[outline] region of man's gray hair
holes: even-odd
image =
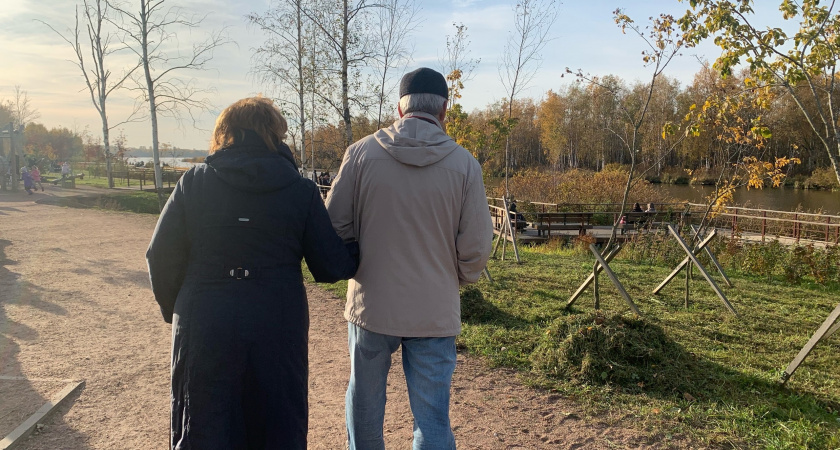
[[[436,117],[443,111],[446,98],[436,94],[424,93],[418,93],[414,94],[408,94],[400,98],[399,105],[403,114],[407,114],[413,112],[421,112],[430,114]]]

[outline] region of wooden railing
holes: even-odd
[[[125,168],[112,169],[112,175],[114,179],[115,185],[130,187],[133,185],[139,185],[140,190],[150,189],[154,191],[154,179],[155,181],[154,169],[148,168],[124,167]],[[162,182],[164,186],[171,188],[189,168],[162,168]],[[107,176],[105,167],[92,166],[87,168],[89,175],[95,177],[103,177]]]
[[[790,239],[797,243],[806,242],[817,242],[831,244],[840,244],[840,216],[816,213],[793,212],[739,207],[725,207],[710,216],[710,225],[735,237],[739,234],[764,241],[775,239]],[[610,225],[619,221],[620,204],[606,203],[577,203],[559,204],[540,202],[518,201],[517,206],[518,212],[523,214],[529,221],[537,222],[541,215],[557,212],[578,213],[592,213],[594,225]],[[688,213],[681,222],[685,224],[700,224],[708,205],[682,202],[684,203],[655,204],[660,213],[679,214],[683,219],[683,213]],[[502,198],[487,197],[491,209],[501,209]],[[499,218],[504,214],[496,214]]]
[[[711,215],[710,224],[719,229],[728,229],[732,236],[741,233],[750,233],[757,234],[762,241],[778,238],[788,238],[797,241],[812,241],[833,244],[840,242],[840,216],[815,213],[793,212],[737,207],[725,207]],[[693,223],[699,222],[707,208],[704,204],[689,203]]]

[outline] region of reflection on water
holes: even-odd
[[[795,211],[816,212],[820,210],[825,213],[835,215],[840,215],[840,192],[784,188],[776,188],[754,189],[739,188],[734,194],[734,206],[738,206],[785,211]],[[707,203],[707,198],[713,191],[713,186],[697,186],[660,184],[652,186],[663,191],[669,196],[679,201],[687,201],[695,203]]]

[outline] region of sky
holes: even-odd
[[[76,2],[70,0],[4,0],[0,13],[0,99],[11,99],[16,84],[28,94],[31,104],[40,114],[38,121],[49,127],[60,126],[101,136],[101,121],[92,103],[79,69],[73,62],[74,54],[70,45],[44,22],[70,38],[74,23]],[[560,4],[558,17],[552,28],[534,77],[520,96],[541,99],[549,89],[557,90],[575,81],[569,76],[562,77],[566,68],[598,76],[614,74],[628,82],[649,80],[652,68],[645,67],[640,56],[646,45],[637,35],[622,33],[613,20],[613,10],[621,8],[640,25],[649,23],[648,17],[666,13],[679,17],[689,6],[676,0],[567,0]],[[244,15],[252,12],[263,13],[269,6],[269,0],[169,0],[189,14],[207,14],[201,29],[179,34],[177,43],[187,49],[191,42],[203,39],[212,30],[225,29],[231,42],[215,52],[208,70],[188,74],[199,87],[214,90],[209,97],[215,107],[198,117],[198,122],[177,123],[170,119],[161,119],[160,141],[185,149],[206,149],[214,121],[220,110],[238,99],[269,91],[252,74],[252,51],[266,39],[259,31],[247,25]],[[440,70],[440,59],[445,52],[446,36],[456,33],[452,23],[462,23],[468,27],[470,57],[481,60],[465,87],[461,101],[467,111],[482,107],[507,97],[499,73],[499,62],[513,27],[515,0],[416,0],[421,8],[417,17],[420,22],[411,36],[414,47],[413,60],[407,68],[426,66]],[[685,51],[671,63],[665,73],[687,86],[701,66],[697,58],[713,60],[720,52],[710,43]],[[111,131],[112,136],[123,133],[129,147],[151,146],[151,134],[149,121],[122,124]],[[116,91],[108,98],[109,122],[116,124],[126,119],[134,102],[134,94],[128,91]],[[115,75],[134,60],[127,52],[110,56]],[[769,21],[776,20],[776,8],[758,11]],[[779,3],[762,1],[765,8]]]

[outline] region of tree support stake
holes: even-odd
[[[783,373],[780,380],[781,384],[785,384],[813,349],[821,340],[826,339],[835,333],[840,329],[840,303],[838,305],[813,335],[787,367]]]

